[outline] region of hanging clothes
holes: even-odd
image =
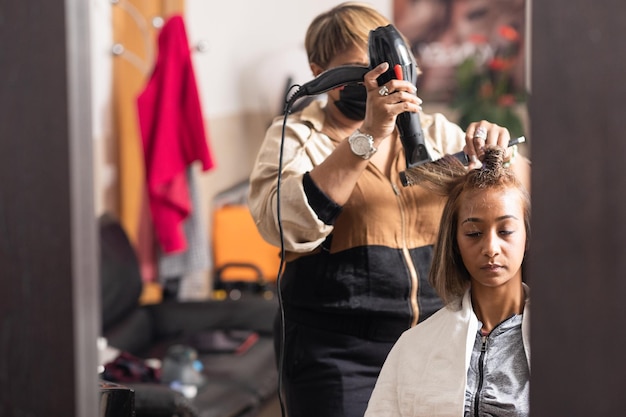
[[[140,244],[142,223],[147,218],[152,228],[147,201],[143,201],[146,187],[142,148],[138,123],[136,101],[138,95],[146,84],[155,61],[152,44],[156,53],[156,39],[160,31],[150,22],[154,16],[166,16],[185,13],[185,0],[148,1],[142,0],[124,0],[119,2],[111,2],[113,39],[115,45],[123,45],[125,52],[113,58],[113,95],[112,99],[115,123],[113,127],[113,136],[116,142],[118,160],[117,173],[118,178],[117,215],[134,247],[138,248]],[[145,280],[151,280],[148,276]]]
[[[198,207],[200,207],[200,196],[198,192],[196,173],[192,167],[187,168],[187,178],[189,186],[192,205],[194,209],[190,215],[184,222],[183,228],[188,243],[186,251],[171,254],[159,253],[158,260],[158,271],[159,281],[165,283],[167,279],[174,278],[181,278],[188,280],[188,275],[194,272],[199,271],[209,270],[210,266],[210,250],[206,225],[203,216],[198,215]]]
[[[215,166],[209,150],[191,57],[189,45],[183,19],[181,15],[173,15],[165,23],[158,37],[158,57],[152,74],[145,88],[137,98],[137,105],[144,155],[149,204],[157,242],[164,253],[177,253],[185,250],[187,246],[183,223],[193,210],[187,178],[187,167],[195,161],[199,161],[204,172]]]

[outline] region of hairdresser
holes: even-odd
[[[418,112],[430,155],[433,159],[463,150],[478,162],[485,144],[507,145],[510,138],[508,130],[484,121],[472,124],[465,132],[439,114],[423,114],[415,86],[406,81],[392,80],[380,87],[376,80],[388,67],[383,63],[365,74],[363,85],[352,85],[329,91],[325,100],[317,100],[289,116],[285,129],[282,174],[278,193],[278,175],[283,119],[278,117],[267,131],[250,179],[249,207],[264,239],[277,246],[284,244],[287,260],[281,282],[285,322],[277,318],[276,336],[281,336],[284,323],[283,385],[289,417],[362,417],[382,364],[393,344],[402,332],[431,315],[444,305],[427,281],[433,249],[444,199],[420,186],[402,187],[399,175],[407,166],[395,124],[396,116],[405,111]],[[331,68],[348,64],[369,66],[367,42],[370,30],[391,23],[369,5],[349,2],[341,4],[315,18],[307,29],[305,45],[314,77]],[[515,166],[521,158],[513,159],[509,150],[505,158]]]

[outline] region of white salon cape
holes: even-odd
[[[405,331],[391,350],[384,364],[369,402],[365,417],[463,417],[467,374],[471,355],[479,325],[472,308],[469,289],[460,302],[451,303],[417,326]],[[529,303],[527,302],[523,313],[522,331],[524,347],[530,370],[530,324]],[[526,295],[530,291],[525,285]]]

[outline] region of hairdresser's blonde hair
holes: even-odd
[[[457,234],[458,215],[462,201],[468,193],[474,193],[496,189],[513,189],[519,192],[522,199],[527,248],[530,235],[530,199],[526,190],[512,171],[504,167],[503,160],[505,153],[503,147],[486,147],[483,167],[465,172],[460,163],[453,157],[424,168],[415,174],[421,177],[421,185],[447,196],[447,200],[442,215],[431,268],[429,278],[430,282],[444,302],[448,303],[463,296],[470,283],[470,276],[463,262],[458,245]]]
[[[305,46],[310,64],[316,64],[324,69],[328,69],[329,64],[335,56],[355,46],[367,51],[369,32],[378,27],[390,24],[389,20],[372,7],[366,4],[357,2],[345,2],[317,16],[310,25],[307,31],[305,39]]]

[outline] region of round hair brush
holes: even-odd
[[[454,160],[458,161],[456,165],[460,164],[466,167],[469,163],[469,157],[462,151],[451,155],[448,155],[436,160],[415,166],[410,166],[399,174],[401,182],[404,187],[414,185],[420,182],[421,172],[425,169],[432,171],[439,171],[450,170],[454,163]],[[510,140],[508,146],[511,147],[526,142],[524,135]]]

